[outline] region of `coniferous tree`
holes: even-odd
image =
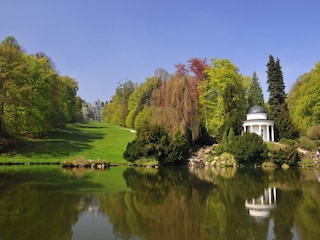
[[[277,118],[279,116],[282,109],[288,109],[285,100],[286,96],[285,91],[285,86],[282,72],[279,59],[278,58],[275,62],[272,55],[269,56],[269,61],[267,64],[267,78],[269,97],[269,102],[268,100],[270,111],[270,118],[273,119]]]
[[[285,86],[283,78],[283,75],[280,64],[280,60],[278,58],[275,62],[272,55],[269,56],[269,61],[267,64],[267,74],[268,80],[267,78],[269,97],[269,118],[275,121],[275,139],[286,138],[293,138],[297,137],[297,131],[293,124],[291,119],[286,101]]]
[[[248,108],[252,107],[253,106],[260,106],[264,107],[264,98],[262,89],[260,85],[259,80],[255,71],[254,71],[248,91]]]
[[[233,154],[235,159],[238,164],[243,163],[253,163],[262,161],[266,159],[268,154],[268,148],[265,142],[263,142],[262,138],[256,134],[254,133],[244,133],[244,135],[239,136],[235,136],[229,148],[229,152]]]

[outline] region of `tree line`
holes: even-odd
[[[133,129],[145,131],[149,126],[161,126],[171,137],[183,135],[189,144],[194,144],[200,141],[207,141],[209,136],[220,138],[228,134],[231,128],[234,135],[238,136],[242,134],[242,124],[245,119],[248,109],[253,106],[263,106],[268,114],[268,118],[275,121],[275,138],[277,142],[283,139],[298,139],[300,135],[310,137],[313,133],[313,139],[319,140],[320,127],[320,119],[318,102],[320,86],[319,64],[309,73],[302,75],[294,85],[289,94],[285,93],[285,86],[280,61],[270,55],[266,67],[269,98],[266,102],[257,75],[254,71],[252,77],[241,75],[237,66],[227,59],[212,59],[209,65],[206,59],[194,58],[190,59],[186,64],[175,64],[176,70],[172,75],[162,68],[156,69],[153,77],[148,77],[144,83],[138,85],[129,80],[118,85],[114,96],[105,106],[103,112],[104,121],[122,125]],[[261,152],[265,157],[265,147]],[[300,91],[302,87],[306,92]]]
[[[56,69],[52,60],[45,54],[41,52],[34,54],[27,54],[14,37],[10,36],[2,41],[0,45],[0,134],[1,138],[8,138],[14,136],[28,135],[29,136],[39,136],[51,130],[56,127],[61,127],[70,122],[75,122],[81,118],[82,99],[77,95],[78,85],[75,79],[65,76],[60,76]]]
[[[289,113],[297,107],[292,101],[300,99],[290,97],[294,92],[295,88],[290,92],[288,102],[279,58],[275,60],[270,54],[267,69],[269,100],[265,103],[262,89],[255,71],[252,77],[244,76],[239,73],[239,69],[227,59],[212,59],[210,66],[205,59],[194,58],[188,61],[188,65],[176,64],[176,73],[170,74],[163,69],[157,69],[153,77],[147,78],[145,82],[138,85],[129,80],[119,85],[116,90],[116,94],[112,98],[105,106],[103,114],[104,120],[135,129],[139,129],[145,125],[161,125],[172,135],[178,132],[190,135],[191,141],[195,141],[201,137],[202,128],[211,135],[221,136],[232,127],[236,135],[242,134],[242,123],[249,108],[256,105],[264,107],[268,112],[268,117],[276,122],[276,139],[286,138],[291,139],[297,138],[300,133],[304,134],[306,129],[319,123],[319,119],[313,118],[313,122],[306,126],[300,124],[298,117],[303,118],[303,112],[296,114]],[[313,105],[308,108],[313,110]],[[304,75],[305,79],[310,75]],[[305,94],[303,98],[309,98]],[[318,114],[313,112],[313,116]]]

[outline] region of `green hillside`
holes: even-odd
[[[107,123],[97,122],[91,122],[86,124],[68,124],[66,128],[56,130],[51,132],[47,136],[37,139],[20,139],[15,141],[6,152],[0,155],[0,163],[60,163],[66,160],[82,159],[103,160],[116,164],[128,163],[123,159],[122,155],[128,143],[134,139],[135,135],[126,128],[120,126]]]

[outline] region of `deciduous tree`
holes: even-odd
[[[188,130],[192,133],[192,141],[196,140],[199,136],[199,123],[195,100],[193,93],[193,80],[191,76],[184,76],[179,74],[171,77],[171,78],[166,84],[165,91],[161,90],[154,92],[153,97],[152,103],[155,108],[155,111],[153,115],[152,124],[163,126],[172,136],[178,132],[185,135]]]
[[[199,111],[206,127],[211,134],[220,134],[219,130],[224,124],[226,119],[226,115],[229,114],[226,110],[230,110],[229,106],[225,108],[225,104],[236,104],[238,108],[237,114],[243,115],[246,109],[245,103],[245,95],[243,91],[246,91],[248,86],[248,78],[244,77],[238,73],[238,68],[227,59],[212,59],[212,66],[207,70],[208,78],[200,82],[199,87]],[[224,102],[224,98],[231,94],[224,95],[228,85],[231,90],[236,90],[233,94],[234,98],[230,98]],[[230,86],[236,86],[237,89],[233,87]]]
[[[152,92],[159,87],[162,83],[160,78],[158,77],[154,77],[150,78],[146,78],[148,79],[142,84],[135,89],[133,93],[129,96],[128,105],[128,112],[129,110],[126,120],[126,126],[132,128],[134,128],[136,116],[141,112],[144,106],[150,105],[150,100]]]
[[[320,61],[315,66],[310,72],[306,73],[298,78],[294,84],[288,95],[288,106],[294,123],[298,126],[301,133],[306,135],[310,128],[320,123]]]

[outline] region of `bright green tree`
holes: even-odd
[[[320,62],[318,62],[313,69],[309,72],[303,75],[297,79],[288,95],[288,106],[294,123],[298,126],[301,133],[306,134],[311,127],[315,126],[320,123],[320,104],[319,106],[320,98]]]
[[[50,130],[54,127],[63,126],[69,121],[74,121],[76,115],[79,116],[81,103],[77,100],[76,94],[78,89],[76,81],[68,77],[61,77],[57,72],[51,59],[44,54],[28,55],[22,51],[14,37],[7,37],[0,45],[0,131],[2,135],[18,135],[22,134],[27,135],[39,135]]]
[[[124,83],[119,85],[116,89],[116,92],[114,96],[112,96],[112,100],[107,104],[105,104],[103,112],[103,117],[104,121],[124,126],[126,125],[126,119],[129,112],[128,109],[128,104],[130,96],[135,90],[137,86],[131,81],[129,80]]]
[[[24,58],[24,54],[21,48],[15,38],[9,35],[0,45],[0,134],[3,135],[9,130],[7,125],[14,125],[15,116],[18,110],[16,106],[20,104],[22,100],[19,94],[25,89],[21,87],[24,85],[22,81],[25,77],[27,66]]]
[[[234,86],[239,87],[238,89],[239,91],[234,93],[236,97],[232,103],[229,101],[232,105],[237,102],[239,108],[239,112],[245,111],[247,107],[240,104],[241,99],[244,100],[245,98],[243,91],[246,91],[248,86],[248,78],[244,77],[238,73],[238,68],[227,59],[212,59],[212,63],[211,67],[207,70],[208,79],[205,79],[199,83],[198,87],[199,89],[199,111],[201,118],[209,132],[212,134],[218,134],[221,127],[225,122],[227,114],[224,101],[225,92],[228,86]]]
[[[134,126],[135,129],[139,129],[148,125],[150,125],[151,122],[153,117],[153,113],[156,112],[155,107],[149,105],[145,105],[142,110],[138,113],[135,119]]]
[[[135,128],[134,127],[135,120],[138,114],[142,111],[143,107],[150,104],[150,98],[153,90],[157,88],[161,85],[161,79],[158,77],[155,77],[151,78],[147,78],[147,80],[142,84],[136,88],[134,92],[130,95],[128,102],[128,110],[129,112],[126,119],[126,126],[131,128]]]

